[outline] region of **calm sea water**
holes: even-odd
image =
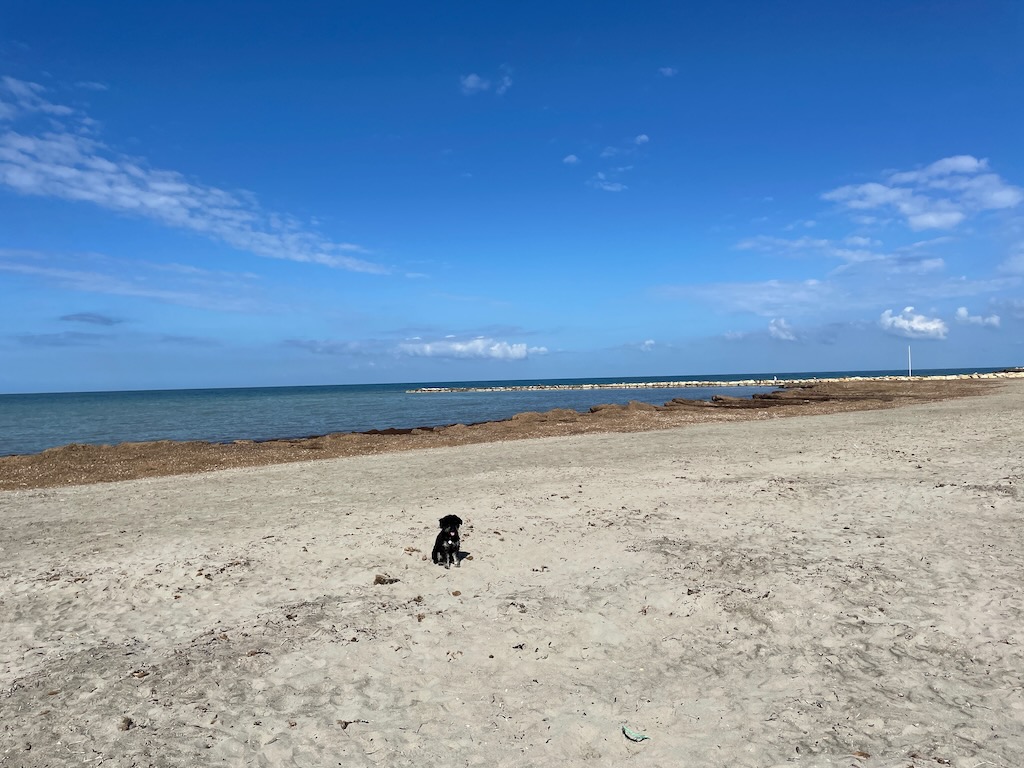
[[[160,440],[196,440],[224,442],[240,439],[264,440],[391,428],[407,428],[501,420],[522,412],[567,408],[584,412],[596,404],[638,401],[661,404],[673,398],[707,399],[714,395],[748,396],[771,388],[735,387],[463,393],[407,393],[411,389],[426,386],[471,386],[678,381],[731,381],[772,377],[773,373],[715,376],[534,380],[222,389],[0,395],[0,455],[34,453],[70,443],[99,444]],[[867,372],[823,372],[777,375],[782,378],[901,374],[900,370]],[[925,374],[974,372],[962,370],[920,371]]]

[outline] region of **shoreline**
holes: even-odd
[[[302,438],[265,440],[239,440],[228,443],[159,441],[105,445],[70,444],[36,453],[0,457],[0,492],[112,482],[142,478],[202,473],[216,470],[492,442],[603,432],[638,432],[670,429],[703,423],[824,414],[855,410],[877,409],[979,394],[1024,376],[1013,372],[1004,374],[978,374],[968,377],[862,378],[796,383],[748,399],[716,396],[710,402],[675,398],[660,406],[634,401],[626,405],[596,405],[586,413],[565,409],[522,413],[501,421],[350,433],[336,433]]]

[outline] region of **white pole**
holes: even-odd
[[[912,378],[912,366],[911,349],[911,345],[908,345],[908,378]]]

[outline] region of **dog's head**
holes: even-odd
[[[449,514],[439,519],[439,525],[442,530],[453,535],[457,536],[459,527],[462,525],[462,520],[457,516],[453,514]]]

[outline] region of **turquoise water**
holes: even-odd
[[[429,386],[499,386],[503,385],[689,381],[735,381],[754,378],[790,378],[898,374],[902,371],[820,372],[801,374],[751,374],[720,376],[680,376],[592,379],[520,380],[481,382],[426,382],[395,384],[258,388],[0,395],[0,455],[34,453],[70,443],[101,444],[158,440],[226,442],[239,439],[264,440],[391,428],[407,428],[501,420],[521,412],[568,408],[584,412],[596,404],[638,401],[660,404],[677,397],[705,400],[716,394],[746,397],[772,388],[703,387],[695,388],[409,394],[406,390]],[[957,373],[974,371],[921,371],[926,373]]]

